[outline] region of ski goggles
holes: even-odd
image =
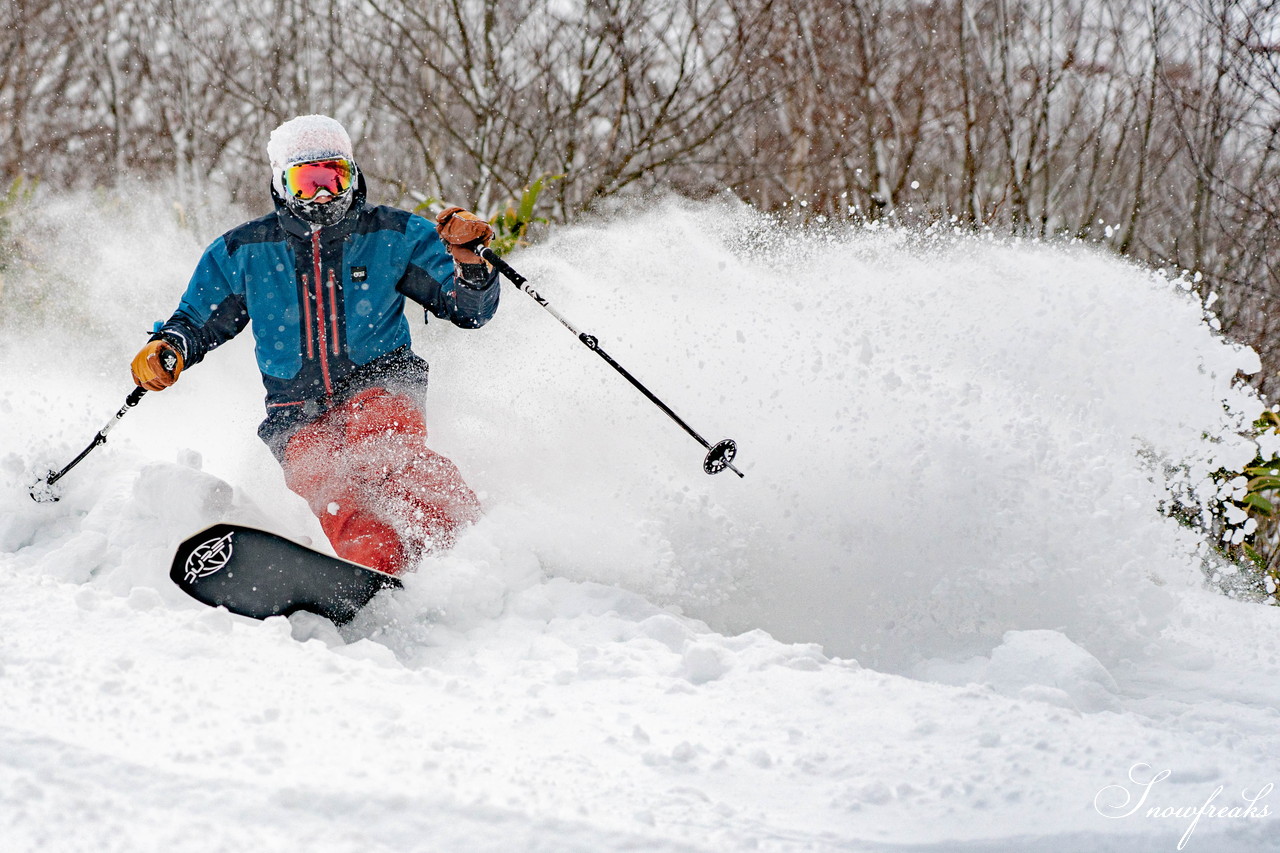
[[[347,159],[327,159],[296,164],[285,169],[283,175],[283,181],[289,196],[306,201],[314,199],[321,190],[325,190],[335,197],[349,190],[352,183],[355,165]]]

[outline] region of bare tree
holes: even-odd
[[[496,0],[421,5],[403,0],[371,0],[374,17],[361,32],[361,43],[378,57],[373,63],[350,64],[351,82],[374,93],[376,107],[389,121],[382,135],[396,139],[405,156],[379,149],[383,177],[400,181],[404,196],[443,195],[487,209],[540,175],[563,175],[555,185],[556,214],[568,218],[593,202],[639,183],[688,182],[700,160],[707,159],[756,99],[738,82],[771,24],[769,0],[607,0],[582,4]]]

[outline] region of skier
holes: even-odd
[[[456,206],[441,212],[434,229],[423,218],[396,208],[366,205],[366,186],[344,126],[328,116],[310,115],[287,120],[271,133],[268,144],[275,212],[228,231],[207,247],[174,314],[158,328],[130,364],[135,383],[154,392],[171,386],[181,373],[252,323],[256,356],[266,390],[266,417],[257,432],[281,463],[287,486],[307,500],[339,557],[395,574],[413,565],[422,554],[452,546],[459,528],[479,518],[480,504],[451,461],[426,448],[427,429],[419,401],[428,381],[428,365],[410,349],[410,329],[404,313],[406,298],[423,306],[426,312],[467,330],[481,327],[494,315],[500,294],[496,273],[469,246],[488,243],[494,233],[488,223]]]

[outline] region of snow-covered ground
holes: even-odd
[[[1157,512],[1171,465],[1192,485],[1253,455],[1237,433],[1261,405],[1232,383],[1257,357],[1218,338],[1180,284],[1086,250],[879,230],[820,233],[776,228],[740,208],[665,204],[568,230],[511,260],[551,301],[709,438],[735,437],[746,479],[702,474],[698,446],[521,293],[508,289],[496,320],[474,333],[432,323],[417,341],[434,368],[429,416],[434,446],[454,459],[487,504],[486,518],[341,632],[307,614],[258,623],[197,605],[167,582],[168,557],[179,540],[219,519],[252,523],[323,546],[320,529],[253,434],[262,400],[247,333],[131,412],[104,446],[67,477],[61,503],[37,505],[26,496],[34,471],[66,463],[130,391],[127,364],[152,322],[170,313],[205,239],[236,217],[206,212],[200,240],[161,202],[140,190],[132,203],[46,199],[22,234],[54,274],[9,269],[0,299],[0,850],[49,851],[803,851],[1280,850],[1280,609],[1231,601],[1203,587],[1197,537]]]

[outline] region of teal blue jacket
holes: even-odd
[[[289,211],[274,191],[276,211],[226,232],[206,249],[174,314],[155,333],[180,349],[186,367],[199,363],[207,353],[252,324],[256,357],[266,391],[267,419],[259,433],[269,442],[365,387],[405,383],[426,385],[426,364],[409,350],[410,328],[405,313],[407,300],[422,305],[426,313],[468,330],[481,327],[495,314],[500,290],[495,273],[481,267],[458,273],[432,222],[398,208],[366,205],[362,179],[346,218],[319,231]]]

